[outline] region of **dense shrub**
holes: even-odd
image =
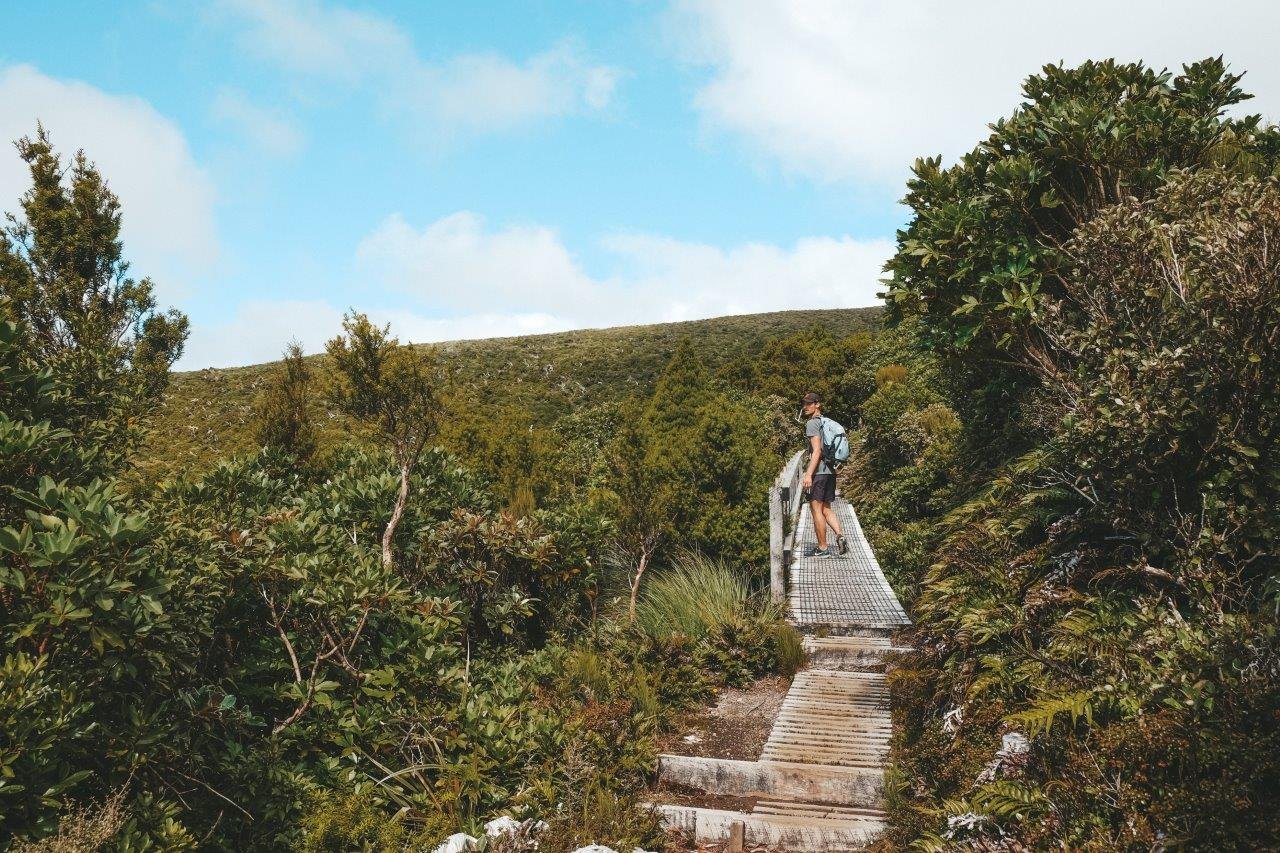
[[[889,569],[913,591],[914,646],[893,674],[896,722],[890,807],[895,843],[982,848],[993,844],[1108,849],[1182,845],[1197,849],[1258,849],[1276,845],[1274,743],[1259,719],[1274,716],[1280,645],[1274,619],[1278,572],[1277,341],[1280,281],[1273,253],[1280,203],[1273,177],[1277,134],[1254,119],[1222,119],[1222,109],[1245,98],[1217,60],[1191,65],[1177,78],[1111,62],[1049,69],[1026,83],[1028,103],[952,170],[921,163],[909,200],[916,214],[893,261],[895,332],[876,342],[897,352],[873,353],[873,361],[908,365],[907,377],[887,384],[860,379],[867,443],[854,477],[871,504],[868,528]],[[935,370],[913,396],[901,389],[923,359]]]

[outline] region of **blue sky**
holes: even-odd
[[[226,366],[272,359],[291,336],[317,350],[348,306],[367,311],[409,340],[430,340],[701,317],[725,313],[875,303],[880,266],[906,213],[897,203],[910,160],[921,154],[957,155],[981,137],[985,123],[1016,107],[1020,80],[1044,62],[1113,55],[1171,65],[1219,52],[1250,74],[1245,85],[1261,95],[1253,108],[1269,114],[1280,80],[1268,41],[1280,18],[1269,3],[1230,3],[1213,14],[1192,3],[1077,4],[991,3],[717,2],[342,3],[325,0],[220,0],[212,3],[60,2],[12,4],[0,42],[0,132],[12,140],[43,119],[64,151],[82,147],[98,162],[124,201],[126,246],[137,273],[154,277],[163,300],[189,313],[195,330],[181,367]],[[15,156],[1,156],[0,203],[11,211],[25,184]]]

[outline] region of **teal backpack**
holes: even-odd
[[[821,415],[822,459],[833,468],[837,465],[848,460],[850,451],[848,438],[844,427],[832,419]]]

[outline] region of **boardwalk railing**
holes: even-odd
[[[771,596],[774,601],[784,601],[786,597],[786,574],[791,562],[795,533],[801,502],[802,461],[804,454],[803,450],[796,452],[785,465],[771,487],[769,493],[770,525],[770,586]]]

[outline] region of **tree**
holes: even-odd
[[[120,238],[121,214],[118,199],[86,154],[78,151],[68,170],[55,152],[46,131],[40,126],[34,138],[21,138],[15,145],[29,169],[33,186],[21,199],[22,216],[8,215],[8,223],[0,232],[0,296],[8,300],[15,325],[24,335],[22,347],[34,361],[56,373],[67,392],[60,404],[46,412],[54,426],[72,430],[96,446],[90,473],[108,473],[122,462],[136,439],[135,419],[163,392],[171,365],[181,355],[189,329],[187,318],[175,310],[157,313],[152,280],[130,278]]]
[[[259,411],[258,440],[261,445],[281,450],[305,462],[316,451],[316,437],[312,414],[312,374],[304,358],[301,344],[295,340],[290,342],[285,349],[281,366],[260,405]]]
[[[652,460],[652,439],[639,418],[623,416],[614,441],[606,452],[611,490],[617,501],[615,547],[628,569],[629,597],[629,618],[634,621],[639,588],[645,572],[662,545],[672,534],[673,512],[672,502],[673,483]]]
[[[352,312],[344,317],[343,334],[329,341],[325,348],[337,373],[332,396],[338,408],[349,415],[372,423],[387,441],[399,474],[399,486],[392,513],[382,537],[382,562],[389,567],[393,561],[391,545],[409,494],[411,476],[429,440],[435,433],[440,412],[436,389],[438,383],[433,358],[424,350],[401,344],[389,334],[389,326],[377,327],[364,314]]]
[[[923,344],[952,357],[953,382],[964,387],[956,397],[967,406],[966,422],[984,431],[987,447],[1022,446],[1030,432],[1012,420],[1027,389],[1036,386],[1024,357],[1046,347],[1039,322],[1048,303],[1065,295],[1073,263],[1065,245],[1075,230],[1107,207],[1130,198],[1148,199],[1174,170],[1221,164],[1246,172],[1270,172],[1280,152],[1280,133],[1261,126],[1259,116],[1224,117],[1225,110],[1252,97],[1236,86],[1242,75],[1228,73],[1221,57],[1186,65],[1180,75],[1148,68],[1140,62],[1090,61],[1073,68],[1049,64],[1023,84],[1025,101],[1010,117],[993,122],[990,136],[954,166],[943,169],[940,157],[916,160],[905,201],[914,211],[909,226],[898,232],[899,251],[888,263],[887,307],[891,323],[917,316]]]
[[[0,729],[4,729],[5,806],[0,839],[15,832],[44,835],[56,824],[58,812],[72,797],[113,792],[128,776],[133,746],[157,735],[152,716],[159,684],[173,659],[148,647],[168,626],[168,568],[146,553],[153,530],[144,510],[117,488],[115,477],[137,441],[137,421],[161,393],[187,335],[187,319],[176,311],[158,314],[151,281],[129,279],[119,236],[121,217],[118,199],[82,152],[65,168],[42,127],[33,139],[21,139],[16,145],[31,174],[32,186],[0,232],[0,631],[8,646],[0,677]]]
[[[655,440],[654,447],[661,452],[664,448],[666,438],[690,429],[697,422],[697,411],[709,389],[710,378],[688,338],[681,338],[657,383],[643,416],[647,426]]]

